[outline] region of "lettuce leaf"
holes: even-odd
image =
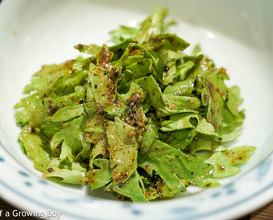
[[[110,163],[113,170],[113,180],[117,182],[124,182],[130,178],[130,177],[135,171],[137,167],[137,150],[138,146],[136,142],[135,135],[135,128],[123,122],[116,117],[114,122],[109,121],[106,125],[106,132],[107,138],[109,145]]]
[[[87,169],[83,167],[78,163],[73,163],[70,165],[62,165],[60,160],[56,158],[53,158],[48,165],[47,169],[45,171],[42,176],[44,178],[52,179],[53,181],[61,183],[76,184],[81,184],[85,175],[86,170]]]

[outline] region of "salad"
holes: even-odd
[[[87,186],[92,190],[103,187],[105,191],[113,193],[118,199],[136,202],[145,202],[156,199],[173,197],[177,193],[185,192],[188,186],[192,185],[206,188],[219,186],[218,178],[235,175],[241,170],[237,165],[246,162],[255,150],[253,146],[241,146],[229,148],[224,144],[238,138],[245,117],[244,110],[239,109],[243,101],[238,86],[228,87],[225,82],[229,77],[225,68],[217,68],[212,59],[201,53],[200,46],[196,46],[191,55],[183,52],[190,44],[175,34],[167,32],[168,27],[175,22],[164,22],[169,10],[156,7],[151,14],[136,27],[122,26],[110,32],[112,44],[99,45],[93,44],[87,45],[79,44],[74,47],[82,53],[88,54],[87,58],[79,57],[60,64],[45,65],[33,75],[31,82],[22,90],[25,95],[15,106],[15,117],[17,123],[22,129],[18,137],[22,150],[33,162],[35,168],[43,173],[42,177],[58,183],[75,184]]]

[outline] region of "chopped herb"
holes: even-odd
[[[164,20],[168,13],[168,9],[154,9],[153,13],[135,28],[122,26],[118,29],[110,32],[114,46],[92,44],[88,45],[79,44],[74,47],[81,52],[89,54],[88,58],[79,58],[67,61],[61,64],[45,65],[33,76],[31,82],[23,89],[26,96],[15,105],[16,111],[15,116],[17,124],[22,128],[19,138],[23,152],[33,161],[35,168],[43,172],[42,177],[60,183],[79,184],[88,186],[92,189],[105,187],[105,191],[113,193],[118,199],[136,202],[145,202],[155,199],[173,197],[175,193],[186,191],[188,186],[193,185],[201,187],[215,187],[220,185],[215,178],[225,177],[237,174],[241,169],[235,165],[246,162],[254,151],[255,147],[245,146],[230,148],[224,147],[223,143],[232,141],[238,137],[245,117],[244,110],[239,109],[242,102],[238,85],[229,88],[224,82],[230,78],[225,68],[217,68],[213,60],[202,54],[198,45],[192,54],[185,54],[184,50],[190,44],[175,34],[165,33],[167,25]],[[199,154],[200,150],[207,154]]]

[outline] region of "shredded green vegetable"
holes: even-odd
[[[89,55],[88,59],[80,57],[60,64],[44,65],[40,71],[34,74],[31,81],[23,91],[26,96],[15,105],[16,111],[15,116],[17,123],[22,129],[19,138],[23,151],[33,162],[35,168],[43,172],[42,177],[61,183],[88,185],[92,190],[102,187],[122,200],[129,200],[135,202],[145,202],[156,199],[172,197],[177,193],[184,192],[190,184],[202,187],[215,187],[220,185],[215,178],[232,176],[241,171],[237,165],[247,161],[256,148],[249,146],[242,146],[229,149],[223,144],[234,140],[239,136],[245,115],[240,108],[242,100],[238,86],[228,87],[224,81],[230,79],[225,68],[217,68],[211,59],[202,54],[198,45],[190,56],[182,51],[190,44],[176,35],[166,32],[169,23],[165,23],[168,9],[154,9],[152,14],[135,28],[123,26],[116,30],[110,32],[114,45],[110,46],[105,44],[101,46],[93,44],[87,45],[78,44],[74,48]]]

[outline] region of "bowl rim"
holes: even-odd
[[[147,203],[132,203],[116,201],[99,198],[95,198],[91,196],[81,197],[73,195],[73,205],[82,204],[96,203],[96,208],[103,209],[106,207],[110,208],[115,208],[120,214],[119,218],[123,219],[122,211],[127,210],[131,210],[131,212],[127,213],[124,219],[129,217],[133,218],[137,216],[146,219],[153,217],[155,210],[160,209],[161,216],[164,217],[171,213],[172,219],[194,218],[195,219],[210,219],[223,216],[223,213],[230,213],[225,217],[237,218],[263,206],[273,199],[273,179],[270,181],[262,182],[260,186],[251,190],[250,194],[245,194],[244,197],[238,198],[234,192],[243,189],[247,181],[257,181],[257,179],[253,179],[253,175],[257,177],[257,170],[267,167],[267,174],[273,171],[273,154],[271,153],[265,159],[245,173],[237,178],[235,182],[230,182],[217,188],[186,197],[172,199]],[[34,194],[36,196],[26,194],[9,183],[9,176],[0,179],[0,196],[5,200],[24,210],[35,212],[38,210],[45,212],[49,210],[53,210],[61,212],[63,216],[78,219],[92,218],[89,212],[79,214],[67,209],[61,204],[58,206],[52,203],[51,199],[42,198]],[[0,138],[0,166],[7,162],[9,168],[8,172],[12,172],[16,169],[19,176],[23,176],[37,180],[38,177],[25,167],[24,168],[4,146]],[[193,202],[188,202],[188,198],[195,201],[198,199],[204,202],[208,205],[215,199],[216,199],[223,202],[227,199],[231,199],[234,201],[226,206],[224,203],[217,208],[197,210],[194,211]],[[48,180],[40,180],[41,184],[45,184]],[[108,219],[107,215],[101,217],[101,219]],[[50,185],[59,185],[51,182]],[[223,191],[227,192],[226,195],[221,192]],[[156,219],[161,219],[159,215]],[[219,200],[219,196],[223,198]],[[240,212],[236,211],[240,208]]]

